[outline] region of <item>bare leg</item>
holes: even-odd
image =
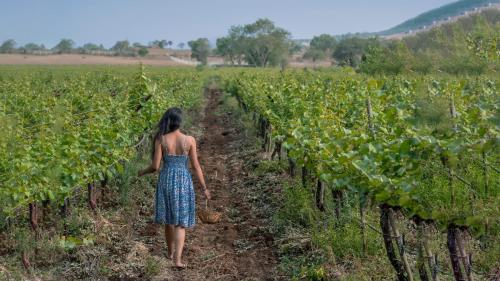
[[[165,226],[165,234],[167,245],[168,253],[167,251],[168,257],[168,258],[172,259],[173,258],[174,244],[174,226],[169,224],[168,224],[166,225]]]
[[[174,258],[175,266],[178,267],[185,267],[185,263],[184,265],[181,260],[182,256],[182,253],[184,245],[185,237],[185,228],[181,226],[175,226],[175,231],[174,229],[175,237],[175,249]]]

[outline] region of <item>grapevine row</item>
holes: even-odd
[[[259,130],[264,139],[264,146],[269,146],[273,140],[277,149],[286,148],[292,170],[297,165],[302,167],[303,181],[310,175],[317,179],[316,200],[319,209],[324,210],[325,184],[340,196],[345,192],[356,194],[360,199],[362,213],[364,202],[371,201],[379,205],[381,228],[388,257],[401,280],[413,280],[413,276],[404,248],[404,243],[395,223],[395,213],[401,213],[412,220],[420,230],[426,224],[432,224],[447,232],[450,255],[455,279],[472,278],[470,262],[466,261],[462,238],[464,231],[480,236],[485,230],[498,227],[498,171],[493,168],[498,160],[499,129],[498,122],[500,99],[496,90],[497,81],[490,77],[468,78],[436,77],[414,77],[372,78],[340,74],[333,77],[327,73],[289,72],[251,72],[224,75],[224,89],[235,95],[243,108],[257,115]],[[427,269],[425,265],[418,270],[422,279],[430,280],[435,278],[435,268],[430,261]]]

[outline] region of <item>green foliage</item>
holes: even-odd
[[[285,139],[284,146],[299,168],[306,167],[311,177],[321,179],[330,193],[332,189],[347,194],[347,201],[358,197],[376,206],[389,205],[405,217],[398,220],[407,222],[406,233],[413,231],[411,220],[417,218],[424,220],[441,232],[452,226],[459,226],[490,245],[498,234],[498,174],[484,163],[494,163],[498,157],[497,77],[484,76],[460,77],[407,75],[377,78],[347,74],[332,77],[331,72],[301,71],[274,72],[270,71],[248,71],[235,74],[227,73],[224,79],[225,90],[233,94],[247,111],[268,122],[272,139]],[[329,219],[331,198],[325,196],[327,211],[322,213],[315,209],[313,195],[309,185],[305,188],[293,185],[284,185],[282,207],[274,216],[278,228],[285,232],[280,248],[284,270],[299,278],[322,278],[321,269],[325,263],[337,257],[343,262],[361,263],[350,280],[382,280],[390,274],[387,260],[368,261],[385,253],[376,226],[379,222],[374,208],[367,205],[365,217],[370,219],[365,252],[362,246],[363,239],[355,209],[347,205],[348,213],[342,211],[339,219]],[[386,47],[404,58],[410,53],[404,44],[399,43]],[[372,45],[372,57],[366,57],[365,61],[385,63],[377,52],[384,52],[380,46]],[[311,260],[308,253],[319,249],[323,260]],[[414,238],[408,235],[408,245],[415,245]],[[480,264],[482,270],[491,270],[492,266]],[[487,246],[488,250],[480,256],[491,256],[491,251]],[[438,238],[441,247],[446,248],[446,242]],[[312,243],[308,244],[308,237],[312,237]],[[480,276],[484,277],[488,274],[483,271]]]
[[[428,198],[424,179],[430,179],[424,168],[431,163],[442,166],[441,162],[432,156],[437,155],[446,159],[453,169],[459,169],[454,165],[459,157],[471,157],[469,153],[479,155],[484,148],[493,158],[499,132],[495,126],[496,82],[487,77],[455,80],[447,79],[412,77],[373,79],[355,79],[348,77],[333,79],[327,74],[323,77],[317,74],[291,72],[274,77],[268,73],[248,76],[239,75],[228,88],[235,92],[250,109],[255,111],[272,124],[274,138],[283,138],[290,155],[300,166],[305,166],[326,183],[355,192],[368,193],[375,202],[405,209],[409,214],[434,221],[443,227],[452,224],[467,226],[481,234],[481,224],[491,219],[494,215],[484,201],[477,199],[465,208],[459,208],[449,198],[455,196],[457,200],[468,200],[475,191],[462,187],[455,187],[453,193],[449,187],[435,188],[444,192],[446,200]],[[440,109],[448,114],[449,118],[431,117],[435,113],[427,112],[425,106],[415,93],[425,88],[428,109]],[[293,215],[301,225],[306,225],[313,213],[303,212]],[[298,196],[294,204],[302,204],[301,196],[308,196],[297,191],[286,190],[292,196]],[[367,99],[370,99],[372,130],[367,123]],[[437,118],[438,127],[430,125],[426,122],[415,121],[424,118]],[[289,209],[308,210],[304,205],[298,205]],[[401,54],[405,53],[404,46],[396,46]],[[446,181],[446,174],[435,174]],[[370,134],[378,135],[375,140]],[[453,100],[453,111],[450,104]]]
[[[80,49],[80,53],[87,54],[92,54],[93,52],[100,51],[105,51],[105,49],[103,45],[99,45],[92,43],[85,43]]]
[[[200,38],[198,39],[193,41],[189,41],[188,44],[191,49],[191,57],[194,58],[199,61],[203,65],[207,65],[207,59],[210,52],[211,51],[209,42],[207,38]]]
[[[232,65],[236,64],[241,65],[244,60],[245,50],[244,32],[242,26],[234,26],[229,29],[227,37],[222,37],[217,39],[216,44],[216,54],[221,56]]]
[[[157,47],[162,49],[166,47],[174,45],[172,41],[168,41],[164,39],[162,40],[156,40],[152,41],[149,45],[153,47]]]
[[[336,39],[332,36],[327,34],[321,34],[321,35],[313,37],[313,39],[311,40],[309,49],[304,53],[304,58],[313,60],[314,61],[325,59],[327,57],[331,57],[333,51],[337,43]]]
[[[400,43],[393,43],[388,48],[383,48],[378,44],[373,44],[369,46],[366,52],[363,56],[362,61],[360,68],[361,72],[371,74],[401,74],[408,65],[405,63],[408,56],[408,51],[404,45]]]
[[[333,53],[333,58],[335,58],[338,64],[342,66],[346,66],[357,67],[361,62],[363,55],[366,51],[368,47],[371,43],[373,43],[378,39],[364,39],[356,37],[351,37],[343,40],[338,43]]]
[[[297,227],[309,228],[314,226],[314,222],[315,222],[318,214],[312,205],[313,199],[310,192],[306,189],[305,189],[298,186],[284,185],[284,202],[281,210],[276,215],[275,219],[278,224],[291,224]]]
[[[147,48],[143,47],[139,49],[138,52],[139,56],[143,57],[147,55],[149,52]]]
[[[320,60],[324,60],[327,56],[328,55],[324,51],[317,49],[310,48],[305,52],[303,57],[306,59],[310,59],[314,62]]]
[[[72,39],[61,39],[61,41],[52,49],[59,54],[67,53],[71,53],[73,50],[75,43]]]
[[[22,49],[23,53],[33,53],[37,51],[40,51],[45,50],[45,46],[43,45],[44,44],[40,45],[33,43],[27,43]]]
[[[9,40],[4,41],[0,47],[0,53],[10,53],[14,51],[15,49],[16,41],[12,39],[7,39]]]
[[[0,209],[2,218],[13,215],[18,208],[24,208],[29,203],[49,199],[53,202],[60,203],[73,192],[76,188],[124,173],[124,164],[133,158],[136,144],[149,132],[160,118],[166,108],[174,105],[183,108],[189,108],[199,103],[202,84],[199,74],[190,71],[179,71],[159,72],[155,75],[147,76],[143,70],[138,75],[136,70],[112,73],[107,70],[95,69],[67,71],[72,68],[56,68],[33,71],[28,68],[23,72],[20,67],[17,72],[7,70],[0,75],[2,82],[0,88],[0,129],[10,133],[0,136],[0,180],[2,184],[0,191]]]
[[[429,26],[433,24],[433,22],[447,19],[449,17],[453,17],[476,8],[488,5],[490,3],[499,3],[499,0],[461,0],[445,5],[441,7],[424,13],[414,18],[404,22],[390,29],[379,33],[379,35],[387,35],[399,33],[406,32],[410,30],[416,30],[424,26]]]
[[[321,35],[313,37],[313,38],[310,43],[310,48],[320,50],[328,53],[332,51],[335,47],[337,43],[337,40],[333,36],[326,34],[321,34]]]
[[[157,276],[160,271],[161,270],[159,261],[154,258],[155,257],[148,256],[146,259],[144,268],[145,274],[146,276],[151,278],[152,277]]]
[[[483,12],[477,15],[461,19],[455,22],[437,27],[427,32],[422,32],[415,35],[406,37],[400,41],[390,42],[372,40],[364,50],[359,70],[364,73],[371,74],[398,74],[412,72],[424,74],[435,72],[444,72],[456,75],[463,74],[475,75],[482,74],[498,67],[498,56],[497,39],[500,34],[500,12],[494,10]]]
[[[268,19],[259,19],[255,22],[247,25],[231,27],[228,36],[217,39],[217,53],[223,56],[233,64],[238,61],[239,65],[243,59],[250,65],[261,67],[283,65],[293,47],[290,37],[290,33],[282,28],[276,26],[273,22]]]

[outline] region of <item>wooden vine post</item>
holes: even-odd
[[[406,254],[404,242],[404,238],[400,233],[397,226],[396,220],[394,216],[394,210],[391,208],[389,208],[389,221],[391,226],[392,232],[393,237],[396,241],[401,259],[403,262],[404,270],[406,271],[408,278],[408,280],[413,281],[413,274],[409,263]]]
[[[453,273],[456,281],[465,281],[465,279],[462,270],[460,266],[460,260],[459,255],[457,249],[457,243],[458,227],[454,225],[450,225],[449,227],[448,225],[447,236],[447,245],[450,257]]]
[[[432,250],[429,244],[429,229],[425,227],[425,226],[422,221],[423,234],[422,235],[422,244],[429,269],[430,269],[431,275],[433,281],[437,281],[438,279],[437,275],[438,273],[438,261],[437,254],[433,256]]]
[[[301,171],[302,171],[301,175],[302,183],[303,188],[306,188],[307,186],[307,179],[309,175],[309,172],[307,168],[304,163]]]
[[[391,229],[391,225],[389,216],[390,212],[390,207],[383,203],[380,207],[380,224],[383,235],[383,238],[386,251],[389,260],[396,272],[399,281],[406,281],[410,280],[405,269],[402,261],[398,258],[396,250],[393,243],[393,233]]]
[[[362,251],[364,257],[366,254],[367,247],[366,228],[365,210],[366,202],[366,194],[362,193],[364,194],[359,194],[359,207],[360,217],[361,223],[360,221],[361,226],[362,242]]]
[[[36,202],[31,202],[33,203],[29,203],[29,220],[31,228],[34,232],[37,232],[38,230],[38,207]]]
[[[274,158],[277,154],[278,157],[278,160],[281,161],[281,158],[282,142],[283,141],[277,140],[275,144],[275,147],[271,156],[271,160],[274,160]]]
[[[323,182],[319,179],[317,180],[316,199],[316,205],[319,210],[323,212],[325,211],[324,198],[325,191],[325,187],[324,182]]]
[[[472,264],[471,260],[472,260],[471,256],[467,254],[465,247],[464,238],[464,231],[459,229],[458,228],[456,235],[456,239],[458,251],[459,252],[461,261],[468,281],[473,281],[472,274],[472,268],[471,264]]]
[[[296,175],[296,165],[295,161],[291,158],[289,154],[289,151],[288,148],[286,152],[289,166],[289,174],[293,179]]]
[[[406,256],[404,245],[404,240],[402,235],[400,235],[394,216],[394,211],[389,205],[384,204],[380,207],[381,213],[380,222],[384,238],[384,243],[388,257],[395,270],[400,281],[413,281],[413,276],[411,268]],[[369,132],[373,139],[375,139],[375,130],[373,122],[373,111],[370,96],[368,95],[365,102]],[[400,259],[399,259],[394,247],[393,240],[395,238]]]
[[[91,210],[95,212],[97,207],[96,200],[96,192],[94,183],[93,182],[88,184],[88,188],[87,197],[88,204]]]
[[[420,218],[416,217],[414,220],[416,224],[417,230],[418,247],[417,262],[417,268],[420,278],[421,281],[430,281],[432,280],[426,266],[426,258],[425,243],[428,243],[425,239],[424,228],[424,224],[422,220]],[[429,268],[432,269],[432,267]]]

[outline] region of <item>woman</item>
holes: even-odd
[[[155,215],[154,222],[160,224],[164,224],[169,258],[174,259],[175,267],[182,268],[186,267],[181,258],[184,245],[185,235],[185,228],[189,228],[195,224],[195,195],[191,175],[188,169],[188,157],[190,160],[191,164],[195,171],[202,188],[204,195],[207,199],[211,198],[210,192],[206,187],[202,171],[197,157],[196,142],[194,138],[181,133],[179,129],[182,121],[182,111],[178,108],[170,108],[165,112],[158,125],[158,131],[155,136],[154,141],[154,146],[152,154],[152,162],[150,166],[139,172],[139,176],[158,171],[160,168],[161,158],[165,162],[160,172],[155,197]]]

